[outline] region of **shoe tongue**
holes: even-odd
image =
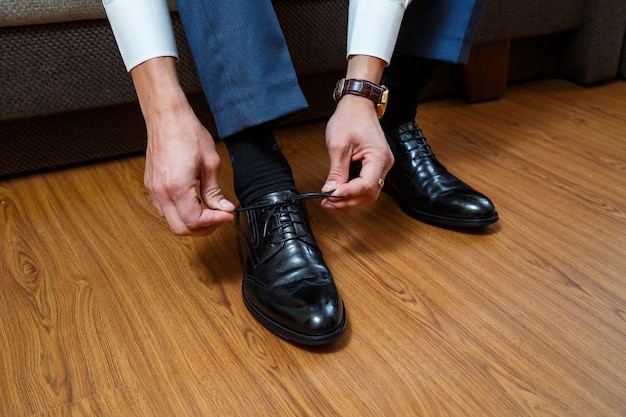
[[[409,122],[402,125],[398,128],[398,135],[402,142],[407,142],[412,141],[418,143],[425,143],[425,139],[422,132],[421,128],[420,128],[413,123]]]
[[[283,203],[293,197],[296,193],[290,190],[284,190],[268,194],[255,201],[250,205],[269,204],[276,204]]]
[[[300,221],[299,217],[299,213],[294,212],[293,210],[289,210],[286,206],[284,209],[280,210],[279,217],[280,215],[279,221],[282,227],[282,234],[284,239],[291,239],[299,237],[296,224]]]
[[[401,134],[407,131],[411,131],[418,128],[415,124],[414,122],[407,122],[402,124],[397,127],[397,131]]]

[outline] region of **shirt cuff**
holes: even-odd
[[[170,15],[167,1],[153,0],[102,0],[120,52],[127,70],[129,71],[136,66],[152,58],[163,56],[170,56],[178,58],[178,54]]]
[[[389,64],[397,39],[404,12],[409,1],[405,0],[351,0],[349,7],[347,45],[347,56],[356,55],[365,55],[377,57]]]

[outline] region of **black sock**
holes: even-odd
[[[295,188],[292,172],[288,162],[277,144],[273,131],[269,125],[262,125],[245,130],[224,139],[233,168],[235,193],[241,205],[246,206],[263,195],[278,191]]]
[[[381,83],[385,85],[389,88],[389,99],[385,114],[381,120],[382,129],[386,131],[394,129],[405,123],[415,121],[418,106],[424,91],[433,75],[437,65],[437,61],[408,55],[397,54],[392,57],[390,65],[384,71]]]

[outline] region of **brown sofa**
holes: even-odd
[[[140,153],[145,149],[145,130],[130,78],[122,64],[100,0],[55,1],[51,0],[6,0],[0,9],[0,172],[2,178],[76,164]],[[606,82],[626,75],[624,49],[626,22],[626,3],[622,0],[488,0],[475,41],[468,66],[442,65],[427,92],[427,96],[458,95],[470,101],[495,98],[505,93],[506,84],[537,77],[556,76],[567,78],[584,85]],[[286,36],[303,90],[309,101],[310,109],[289,119],[290,123],[327,117],[333,109],[330,91],[345,67],[345,33],[347,0],[274,0],[275,6]],[[201,118],[212,129],[211,113],[203,100],[198,80],[173,3],[171,4],[181,58],[178,68],[183,85]]]

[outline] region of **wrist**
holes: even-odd
[[[161,88],[146,95],[144,95],[139,101],[144,118],[149,119],[160,117],[164,115],[174,115],[181,112],[190,109],[190,107],[185,94],[181,88],[177,88],[167,89]]]
[[[170,57],[159,57],[144,62],[131,70],[131,75],[140,104],[143,115],[147,119],[165,113],[172,113],[188,107],[188,102],[185,94],[179,82],[175,66],[175,61]]]
[[[352,114],[357,114],[361,116],[365,116],[372,117],[378,119],[376,105],[370,100],[364,97],[359,96],[355,95],[345,95],[337,104],[337,110],[341,109],[346,111]]]
[[[346,74],[346,79],[363,79],[375,83],[379,83],[381,79],[383,71],[386,65],[386,62],[376,57],[364,55],[353,55],[348,58],[348,62]]]

